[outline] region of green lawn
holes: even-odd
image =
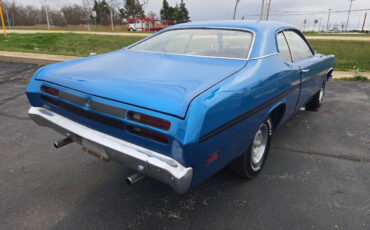
[[[367,82],[370,82],[370,78],[369,80],[367,77],[359,75],[352,77],[337,78],[335,79],[334,77],[334,80],[338,80],[351,81]]]
[[[326,40],[309,40],[310,44],[312,45],[313,49],[320,53],[327,54],[334,54],[336,57],[336,63],[335,70],[350,71],[370,72],[370,42],[366,41],[348,41]]]
[[[50,34],[9,34],[7,38],[0,36],[0,50],[24,52],[28,52],[54,54],[76,56],[87,56],[91,53],[104,53],[119,49],[143,38],[142,37],[130,36],[112,36],[81,34],[71,34],[73,33],[59,34],[52,33]],[[349,71],[347,70],[370,72],[370,42],[364,41],[346,41],[324,40],[310,40],[310,43],[317,52],[325,54],[335,54],[337,63],[335,70]]]
[[[108,52],[119,49],[143,38],[144,37],[128,36],[127,37],[119,36],[91,35],[87,34],[74,34],[70,33],[62,34],[56,34],[52,33],[48,34],[40,34],[9,34],[6,39],[0,35],[0,50],[10,51],[27,52],[53,54],[76,56],[87,56],[91,53],[95,53],[99,54]]]

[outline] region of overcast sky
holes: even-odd
[[[271,14],[268,20],[275,20],[288,22],[302,29],[304,19],[308,20],[306,26],[313,26],[314,19],[321,20],[321,28],[326,25],[328,14],[296,15],[274,15],[274,13],[281,13],[281,11],[293,11],[297,12],[318,11],[326,11],[330,8],[334,10],[348,10],[350,4],[349,0],[271,0]],[[232,19],[235,2],[235,0],[183,0],[189,10],[190,16],[192,21],[207,20],[217,20]],[[244,14],[245,19],[258,19],[258,16],[248,16],[259,14],[261,7],[261,0],[241,0],[237,12],[237,19],[241,19]],[[361,28],[363,22],[365,11],[360,12],[352,12],[350,17],[349,28]],[[58,8],[62,6],[75,3],[82,4],[82,0],[46,0],[47,4],[54,8]],[[145,8],[146,12],[152,11],[159,15],[159,11],[162,5],[162,0],[149,0]],[[330,18],[330,24],[336,23],[340,24],[345,22],[347,18],[347,13],[333,13]],[[352,9],[370,9],[370,4],[370,0],[355,0],[352,5]],[[35,5],[40,6],[44,0],[16,0],[14,1],[28,5]],[[368,17],[365,28],[370,29],[370,10],[368,10]],[[169,4],[173,6],[181,0],[168,0]]]

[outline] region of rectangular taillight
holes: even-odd
[[[168,143],[168,137],[162,134],[149,130],[138,127],[137,126],[127,125],[126,127],[128,132],[141,136],[147,138],[160,142],[166,144]]]
[[[169,121],[158,118],[135,112],[129,111],[127,115],[127,117],[129,120],[144,124],[150,126],[165,130],[169,130],[171,124]]]
[[[59,94],[59,90],[54,88],[43,85],[41,87],[41,91],[48,94],[55,96],[58,96]]]

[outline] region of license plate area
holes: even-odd
[[[96,143],[86,139],[82,138],[82,150],[99,159],[108,162],[109,160],[108,156],[106,153],[103,147],[100,145]]]

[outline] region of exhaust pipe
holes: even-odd
[[[131,185],[137,182],[145,177],[143,174],[139,173],[136,173],[132,175],[127,177],[126,179],[126,183],[129,185]]]
[[[69,144],[73,142],[72,138],[68,137],[66,138],[65,138],[61,140],[57,141],[53,143],[54,147],[57,149],[64,146]]]

